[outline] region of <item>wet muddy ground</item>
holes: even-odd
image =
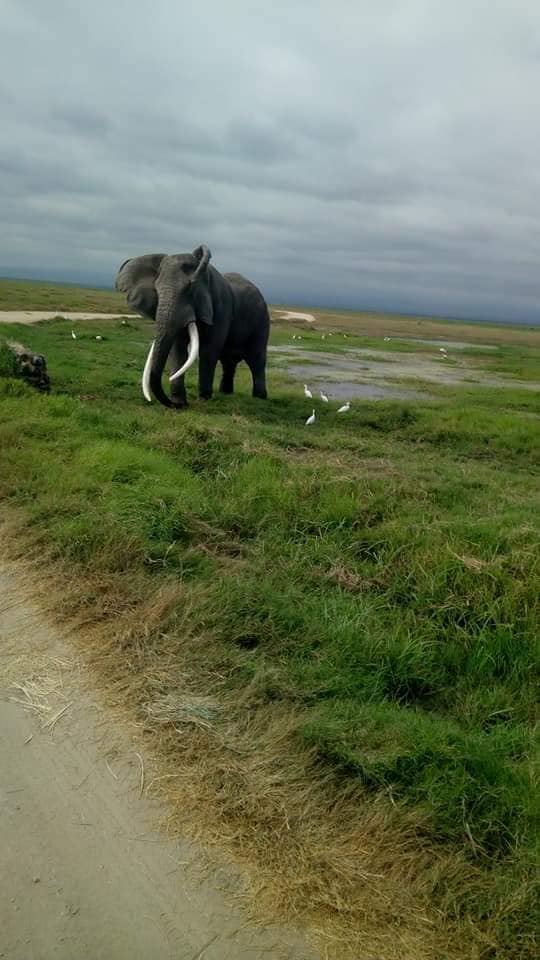
[[[443,344],[449,349],[468,348],[473,345],[454,341],[437,341],[421,340],[423,344],[432,343],[437,352],[400,353],[370,348],[345,348],[341,354],[317,351],[294,345],[279,345],[270,347],[270,353],[282,357],[287,373],[296,380],[310,383],[316,390],[320,390],[337,399],[359,397],[375,399],[399,399],[410,400],[427,399],[430,383],[460,386],[474,385],[488,387],[539,390],[540,384],[490,374],[486,371],[468,365],[466,357],[439,354],[438,349]],[[478,344],[478,349],[497,349]],[[414,381],[418,381],[418,390],[414,386]]]

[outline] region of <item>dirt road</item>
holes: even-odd
[[[44,320],[53,319],[58,316],[75,321],[79,320],[84,321],[90,320],[117,319],[121,317],[136,316],[131,314],[127,311],[123,313],[114,314],[108,313],[88,313],[59,310],[53,311],[19,311],[0,311],[0,323],[31,325]]]
[[[113,726],[85,678],[72,645],[44,623],[37,609],[20,599],[25,588],[15,567],[0,567],[0,877],[0,957],[9,960],[228,960],[314,960],[315,954],[291,931],[250,926],[239,909],[233,909],[229,903],[239,876],[227,867],[200,876],[201,851],[192,843],[167,838],[153,829],[161,810],[146,796],[152,773],[152,761],[137,750],[129,731]]]

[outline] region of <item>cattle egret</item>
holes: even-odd
[[[349,411],[351,406],[350,402],[347,402],[339,408],[337,412],[340,413],[344,413]]]
[[[313,425],[315,422],[316,418],[315,414],[315,410],[313,408],[312,414],[306,421],[305,425]]]
[[[307,398],[312,399],[313,394],[306,384],[304,384],[304,394]]]
[[[98,335],[95,337],[96,341],[102,341],[103,339],[104,338],[100,335]]]
[[[71,333],[72,339],[77,339],[77,337],[75,333],[72,328]]]
[[[390,340],[390,337],[386,336],[385,338],[384,336],[384,341],[387,342],[391,341]]]
[[[447,352],[445,348],[444,347],[440,347],[439,350],[440,353],[446,354]]]
[[[121,324],[123,325],[127,325],[127,321],[126,319],[122,319]]]
[[[326,335],[324,333],[322,336],[322,340],[325,340],[326,339]]]
[[[321,391],[320,392],[320,397],[323,402],[328,403],[329,401],[329,399],[327,395]]]

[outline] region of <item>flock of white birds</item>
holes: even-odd
[[[77,340],[77,335],[72,328],[71,332],[71,336],[73,340]],[[100,335],[96,335],[95,338],[96,341],[103,341],[104,337]]]
[[[313,407],[311,414],[305,422],[305,426],[313,426],[316,422],[316,412]],[[348,401],[337,409],[337,414],[343,414],[348,412],[351,407],[350,401]],[[304,383],[304,394],[307,399],[313,399],[313,391]],[[330,399],[323,391],[319,391],[319,395],[322,402],[328,404]],[[440,346],[439,351],[443,360],[448,358],[447,350],[444,346]],[[302,340],[302,335],[292,333],[292,340]],[[321,339],[325,340],[327,336],[332,337],[332,333],[322,334]],[[384,342],[390,342],[391,338],[385,335]],[[343,338],[348,338],[348,334],[343,334]]]
[[[350,401],[348,401],[337,409],[337,413],[340,414],[347,413],[351,407]],[[316,420],[316,412],[313,407],[312,413],[306,420],[305,425],[308,426],[315,424]],[[313,399],[313,393],[307,384],[304,384],[304,394],[307,399]],[[328,396],[323,391],[319,391],[319,395],[322,402],[327,404],[330,402]]]

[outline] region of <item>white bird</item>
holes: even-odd
[[[337,413],[344,413],[349,411],[351,406],[350,402],[348,402],[343,405],[337,410]]]
[[[313,395],[311,390],[310,390],[306,384],[304,384],[304,394],[307,398],[312,399]]]
[[[328,403],[329,401],[329,399],[327,395],[321,391],[320,392],[320,397],[323,402]]]
[[[126,319],[122,319],[121,324],[123,325],[127,325],[127,321]]]
[[[296,336],[294,333],[292,336],[292,340],[296,340]]]
[[[322,336],[322,340],[325,340],[326,339],[326,335],[324,333]]]
[[[315,414],[315,410],[313,408],[312,415],[306,420],[305,425],[313,425],[315,422],[316,418]]]
[[[100,335],[96,335],[95,339],[97,340],[95,341],[102,341],[103,339],[104,338]]]
[[[347,336],[349,335],[345,334],[343,335],[345,339],[349,337]]]
[[[446,354],[447,352],[445,348],[444,347],[440,347],[439,350],[440,353]]]
[[[390,340],[390,337],[386,336],[385,338],[384,336],[384,341],[387,342],[391,341]]]
[[[73,329],[72,328],[71,333],[72,339],[77,339],[77,337]]]

